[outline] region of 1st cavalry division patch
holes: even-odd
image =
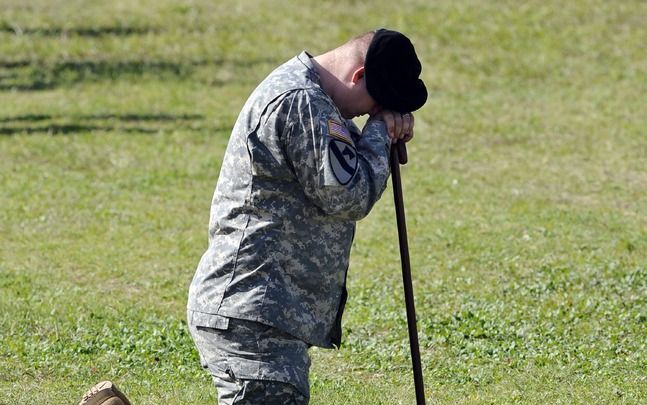
[[[342,185],[348,184],[357,171],[358,165],[358,156],[348,129],[339,122],[332,120],[328,120],[328,131],[331,137],[328,147],[328,152],[330,166],[337,181]]]
[[[342,185],[348,184],[356,172],[358,165],[357,153],[355,148],[351,145],[336,139],[331,139],[329,143],[329,162],[333,173],[338,182]]]

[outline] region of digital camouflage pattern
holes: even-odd
[[[341,318],[346,298],[345,282],[356,221],[366,216],[384,191],[389,174],[389,140],[384,123],[377,120],[369,120],[361,133],[352,121],[343,119],[337,108],[323,90],[309,55],[304,52],[275,70],[255,89],[239,115],[231,135],[212,202],[209,229],[209,245],[200,262],[190,288],[188,309],[206,316],[214,324],[223,323],[222,317],[246,319],[275,327],[310,344],[325,347],[339,346],[341,339]]]
[[[199,326],[201,319],[188,312],[189,329],[198,350],[203,368],[209,371],[218,390],[219,404],[239,403],[260,404],[307,404],[309,399],[308,373],[310,365],[307,343],[275,328],[259,323],[231,318],[217,328]]]
[[[222,380],[218,386],[218,401],[219,405],[255,405],[259,404],[268,405],[308,405],[309,399],[301,394],[290,384],[272,381],[254,380],[242,380],[232,379],[230,380]]]

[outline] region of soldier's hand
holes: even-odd
[[[373,119],[377,119],[381,120],[385,123],[389,136],[394,144],[399,140],[406,142],[410,141],[413,137],[414,133],[414,116],[410,113],[401,113],[389,110],[382,110],[370,117]]]

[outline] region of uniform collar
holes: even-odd
[[[316,70],[312,61],[312,55],[306,51],[302,51],[298,56],[297,54],[297,58],[305,67],[309,73],[309,79],[314,82],[321,87],[320,77]]]

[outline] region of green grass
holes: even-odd
[[[643,403],[647,401],[647,55],[647,4],[643,1],[437,1],[365,2],[211,1],[175,2],[171,0],[130,2],[4,0],[0,15],[0,404],[76,403],[86,388],[105,377],[116,381],[135,403],[214,403],[216,393],[202,370],[184,322],[187,288],[206,243],[209,204],[231,127],[248,94],[269,71],[304,48],[317,54],[359,33],[382,25],[402,30],[411,37],[421,57],[430,94],[428,104],[416,114],[416,137],[409,147],[410,163],[402,168],[420,339],[428,403]],[[410,404],[414,399],[391,189],[360,225],[353,250],[342,350],[312,350],[312,404]]]

